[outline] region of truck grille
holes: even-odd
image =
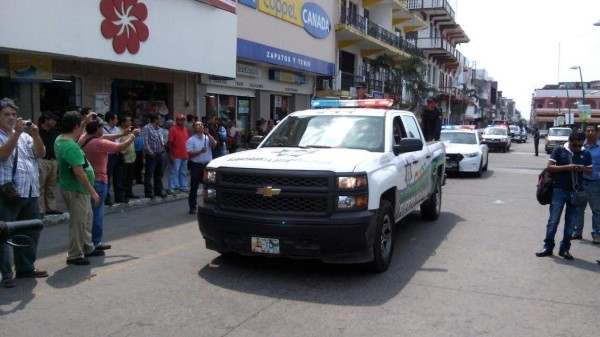
[[[333,196],[327,192],[334,190],[334,176],[332,172],[314,172],[265,170],[229,169],[218,170],[217,191],[217,201],[221,209],[239,212],[264,213],[283,215],[323,216],[331,213],[333,208]],[[275,189],[278,193],[271,196],[262,195],[257,192],[265,188],[270,191]]]

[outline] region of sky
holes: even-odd
[[[469,43],[458,44],[457,48],[472,64],[475,60],[477,69],[486,69],[488,75],[498,82],[498,89],[506,97],[513,99],[523,118],[529,119],[531,107],[531,98],[536,88],[540,89],[547,84],[555,84],[559,82],[580,81],[579,70],[570,70],[571,66],[580,66],[584,82],[600,80],[600,26],[592,25],[600,20],[600,0],[495,0],[448,0],[456,14],[455,19],[470,39]]]

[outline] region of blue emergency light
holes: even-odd
[[[393,99],[355,99],[351,100],[333,99],[320,99],[316,100],[311,100],[311,107],[315,109],[322,108],[391,108],[393,104]]]

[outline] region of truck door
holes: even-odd
[[[423,136],[420,128],[414,116],[410,115],[402,115],[401,117],[408,138],[422,139],[424,146],[420,151],[410,152],[410,157],[411,167],[413,178],[411,182],[412,196],[410,200],[411,206],[415,207],[421,203],[427,196],[431,190],[432,186],[431,165],[432,158]]]
[[[407,202],[411,197],[409,189],[414,177],[413,175],[412,166],[413,157],[412,153],[401,153],[393,159],[393,162],[397,172],[396,181],[397,191],[396,200],[397,204],[395,208],[395,216],[396,220],[405,215],[412,210],[412,206]],[[401,139],[408,137],[407,133],[402,121],[400,114],[398,114],[392,117],[392,144],[397,145]]]

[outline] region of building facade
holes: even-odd
[[[546,129],[553,126],[570,126],[574,125],[579,126],[584,123],[591,124],[600,124],[600,81],[593,81],[591,82],[561,82],[557,84],[549,84],[540,89],[535,89],[532,99],[532,104],[531,123],[541,129]]]
[[[200,96],[205,97],[205,110],[216,112],[221,119],[227,121],[235,121],[243,133],[253,128],[257,120],[262,119],[280,120],[293,111],[309,108],[311,99],[314,95],[316,79],[321,76],[332,77],[334,69],[334,54],[335,37],[332,31],[332,25],[335,14],[335,1],[331,0],[313,2],[302,0],[291,0],[286,2],[286,11],[272,1],[239,0],[237,10],[238,16],[236,70],[234,76],[224,77],[220,76],[202,75],[199,87]]]
[[[161,0],[95,1],[63,0],[59,2],[39,0],[7,1],[2,0],[3,12],[12,14],[0,21],[0,96],[15,98],[20,106],[22,115],[36,120],[41,112],[50,110],[60,114],[75,107],[90,107],[100,113],[114,112],[127,113],[143,118],[149,114],[158,113],[165,118],[172,118],[175,113],[200,114],[201,101],[197,91],[198,74],[233,77],[236,72],[235,63],[237,24],[236,8],[228,1]]]

